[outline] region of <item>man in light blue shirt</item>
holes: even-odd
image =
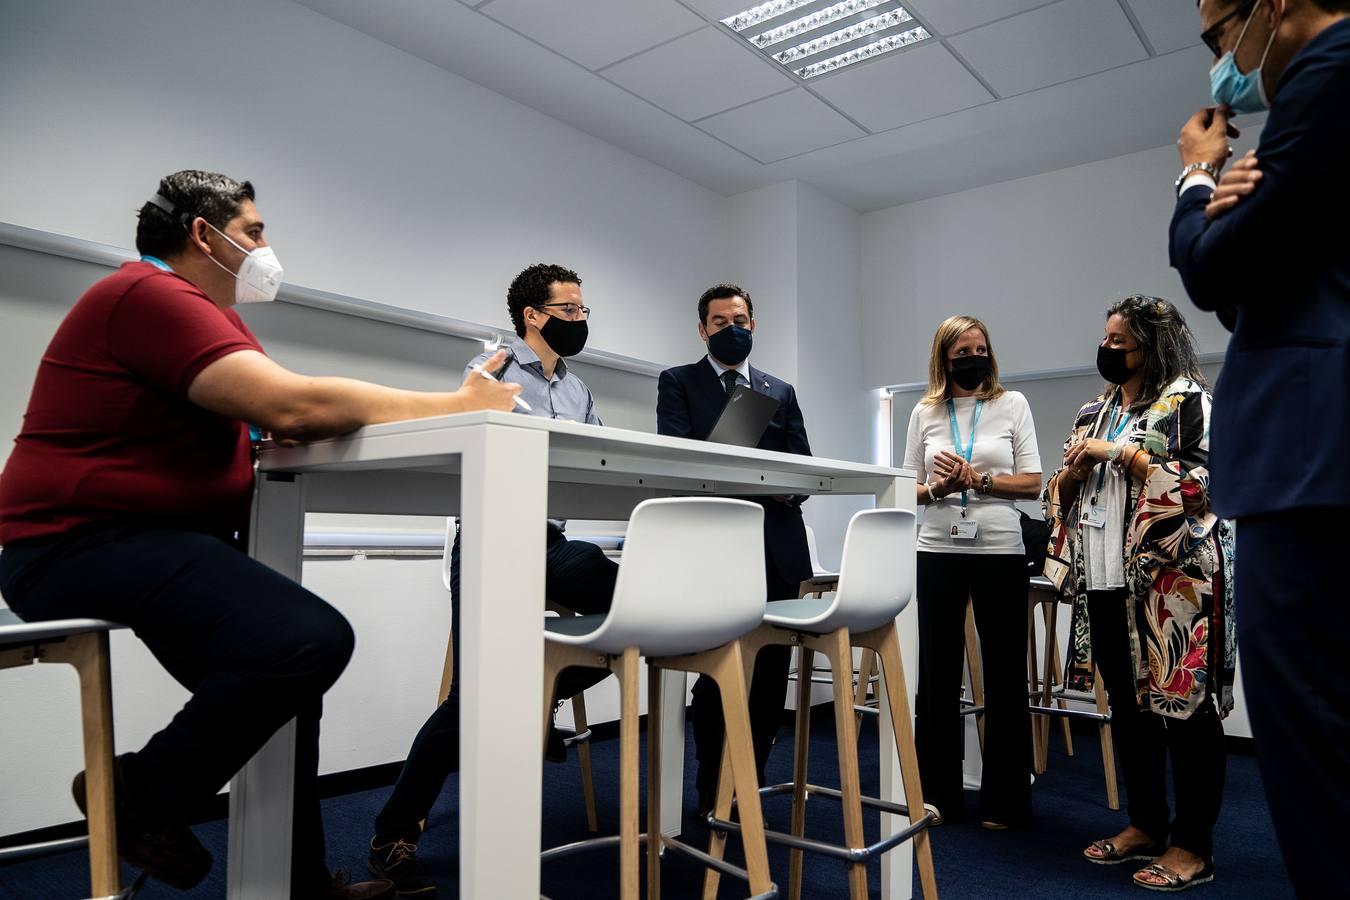
[[[601,425],[590,390],[566,363],[585,346],[589,309],[583,305],[579,275],[559,266],[538,264],[521,271],[508,290],[507,305],[517,336],[507,348],[510,356],[499,372],[507,381],[519,383],[529,412],[517,407],[519,413]],[[452,691],[419,731],[391,795],[376,820],[369,861],[369,869],[394,882],[400,895],[429,896],[437,890],[415,855],[422,825],[450,773],[459,771],[459,540],[456,536],[451,557],[451,600],[455,625],[452,635],[454,667]],[[594,544],[566,539],[562,522],[547,522],[546,599],[579,613],[607,613],[617,576],[617,565]],[[560,677],[556,697],[572,697],[609,675],[605,670],[571,669]],[[553,728],[546,757],[558,761],[566,755],[561,736]],[[478,377],[472,367],[493,355],[486,351],[466,366],[464,378]],[[536,526],[523,522],[522,529]],[[499,598],[512,603],[517,598]]]

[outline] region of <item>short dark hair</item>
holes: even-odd
[[[575,271],[556,265],[539,263],[529,266],[518,274],[508,287],[507,300],[508,311],[513,325],[518,336],[524,337],[526,332],[523,312],[526,307],[541,307],[551,299],[551,285],[555,283],[574,284],[580,285],[582,281]]]
[[[1179,377],[1186,377],[1201,385],[1206,385],[1196,350],[1194,337],[1182,315],[1172,303],[1161,298],[1144,295],[1133,295],[1115,302],[1107,309],[1106,316],[1121,315],[1125,320],[1128,328],[1144,356],[1144,376],[1132,410],[1139,411],[1146,409],[1159,399],[1164,389]]]
[[[706,325],[709,305],[714,300],[731,298],[739,296],[745,300],[751,318],[753,318],[753,304],[750,294],[737,285],[729,283],[723,283],[711,287],[702,294],[698,302],[698,313],[700,323]]]
[[[140,254],[161,257],[175,257],[185,249],[188,238],[187,228],[195,217],[200,217],[222,232],[227,223],[238,214],[242,200],[256,200],[254,186],[248,181],[238,181],[222,174],[195,170],[182,170],[160,180],[157,193],[174,206],[180,215],[173,216],[148,201],[139,211],[135,246]]]

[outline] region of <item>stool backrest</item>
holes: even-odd
[[[630,520],[610,611],[599,628],[587,638],[586,645],[609,654],[637,645],[646,656],[678,655],[716,648],[749,632],[760,625],[765,609],[766,585],[762,506],[745,501],[719,498],[670,498],[645,501],[636,507]]]
[[[853,632],[869,631],[897,617],[910,602],[914,588],[915,515],[913,511],[898,509],[874,509],[857,512],[850,520],[842,552],[838,586],[834,604],[823,621],[812,627],[823,632],[846,626]]]

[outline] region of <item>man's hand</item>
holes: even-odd
[[[493,378],[485,378],[472,371],[456,393],[460,396],[464,403],[464,410],[492,409],[510,411],[514,406],[514,397],[522,391],[520,384],[500,382]],[[495,373],[504,364],[506,357],[506,350],[500,350],[483,363],[483,369],[489,373]]]
[[[1230,170],[1223,174],[1205,210],[1207,216],[1211,221],[1221,216],[1237,206],[1242,199],[1254,191],[1262,177],[1255,154],[1255,150],[1250,150],[1247,154],[1235,162]]]
[[[1206,162],[1214,166],[1220,172],[1233,152],[1229,140],[1240,136],[1239,130],[1230,123],[1230,111],[1225,107],[1205,107],[1192,116],[1182,128],[1178,142],[1179,152],[1183,168],[1193,163]]]

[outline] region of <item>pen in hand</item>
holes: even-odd
[[[471,366],[473,371],[477,373],[481,376],[490,380],[498,380],[495,376],[487,372],[480,363],[476,363]],[[527,412],[532,412],[532,407],[518,395],[513,397],[515,405],[520,409]],[[502,368],[505,369],[505,362]]]

